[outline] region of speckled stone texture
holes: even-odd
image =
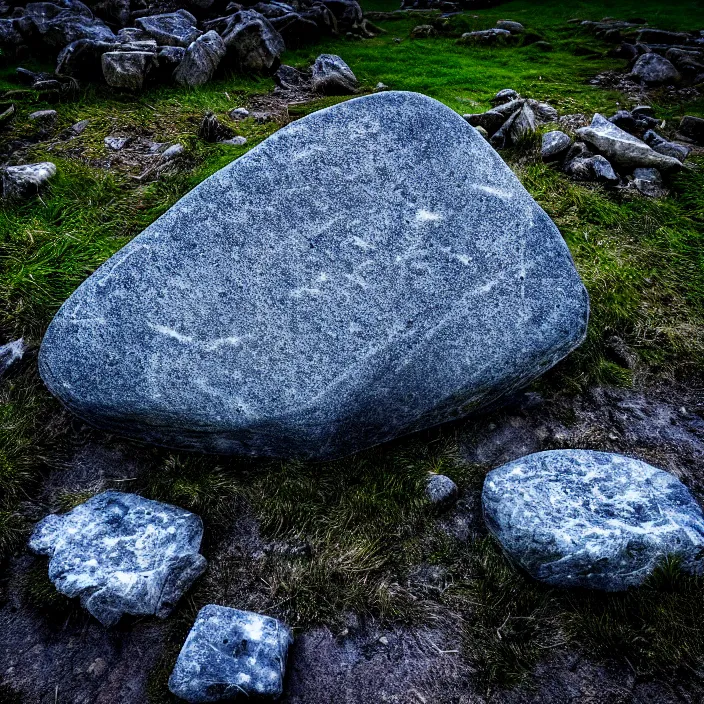
[[[232,698],[238,695],[276,698],[281,695],[288,649],[293,640],[290,630],[278,620],[255,613],[211,604],[201,609],[180,653],[169,681],[169,689],[177,696],[189,702],[213,702]]]
[[[609,453],[581,450],[557,450],[532,454],[493,470],[486,477],[482,497],[484,515],[488,527],[502,545],[506,553],[536,579],[555,586],[580,587],[617,591],[640,585],[666,555],[679,557],[685,570],[700,574],[704,567],[704,515],[687,488],[674,476],[638,460]]]
[[[174,506],[115,491],[108,491],[93,497],[64,515],[50,514],[35,527],[29,546],[35,552],[51,556],[48,575],[59,591],[70,597],[80,597],[82,605],[105,626],[114,625],[123,614],[167,616],[178,600],[205,569],[207,560],[198,553],[203,533],[202,521],[198,516]]]
[[[588,298],[561,234],[487,142],[457,114],[430,98],[413,93],[385,92],[344,102],[294,122],[198,186],[100,268],[66,302],[49,327],[40,351],[40,371],[49,389],[83,419],[110,430],[157,443],[223,453],[324,458],[339,456],[465,415],[534,379],[583,341],[588,317]]]

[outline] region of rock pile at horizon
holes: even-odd
[[[589,300],[559,231],[489,144],[459,116],[435,100],[414,93],[384,92],[336,105],[292,123],[194,189],[84,282],[52,320],[40,350],[40,371],[49,389],[79,416],[101,428],[154,443],[221,453],[312,458],[336,457],[465,415],[536,378],[580,344],[586,334]]]

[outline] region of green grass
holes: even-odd
[[[350,611],[386,622],[452,622],[460,629],[467,657],[486,691],[522,682],[545,652],[566,643],[600,659],[624,659],[642,673],[681,673],[704,664],[704,639],[700,634],[704,592],[700,581],[679,574],[676,565],[667,564],[643,589],[623,595],[564,593],[537,585],[509,564],[490,538],[460,543],[441,533],[421,490],[428,472],[441,471],[476,492],[487,469],[459,463],[451,437],[433,434],[340,462],[323,464],[254,462],[133,448],[154,470],[129,485],[131,490],[196,511],[204,519],[209,570],[173,616],[173,647],[153,679],[153,701],[164,700],[163,681],[197,608],[211,601],[277,615],[299,630],[321,622],[339,628]],[[230,76],[193,91],[154,87],[136,98],[89,86],[72,100],[49,106],[30,90],[15,99],[19,113],[7,139],[30,134],[29,112],[56,106],[61,130],[82,119],[91,121],[83,135],[49,150],[45,144],[30,148],[28,158],[54,160],[59,170],[49,192],[24,204],[0,204],[0,341],[22,336],[36,346],[56,309],[91,272],[199,182],[271,134],[280,125],[247,120],[232,126],[250,140],[244,149],[207,144],[196,137],[199,121],[208,109],[227,122],[226,112],[272,89],[273,81]],[[587,342],[539,383],[554,391],[574,393],[596,382],[629,385],[647,377],[701,378],[704,368],[704,174],[701,158],[674,180],[669,198],[657,201],[573,183],[540,162],[537,139],[503,154],[520,179],[560,227],[591,296],[592,314]],[[602,70],[625,65],[606,56],[609,47],[565,22],[571,17],[644,16],[662,28],[689,29],[704,26],[704,8],[697,2],[660,3],[655,0],[563,3],[518,1],[439,24],[440,37],[411,41],[412,26],[437,19],[433,14],[379,22],[386,33],[366,41],[334,40],[286,54],[285,62],[305,67],[322,51],[341,54],[369,91],[379,80],[394,89],[414,90],[433,96],[460,113],[483,111],[496,91],[510,86],[531,97],[548,100],[562,112],[610,112],[629,103],[622,95],[590,85],[588,80]],[[0,383],[0,560],[21,548],[31,527],[25,507],[35,501],[42,476],[68,453],[77,441],[69,418],[43,388],[32,361],[20,373]],[[99,165],[109,156],[102,139],[117,130],[186,146],[186,170],[153,183],[138,184],[129,170],[107,171]],[[485,49],[457,45],[460,32],[492,26],[498,18],[516,19],[553,46],[549,53],[528,45]],[[442,565],[448,572],[449,589],[433,600],[407,586],[409,570],[422,563]],[[250,539],[280,546],[258,556],[228,553],[227,544],[241,520],[259,522]],[[40,576],[43,563],[28,578],[26,594],[43,612],[65,614],[65,606]],[[657,94],[654,102],[660,116],[673,120],[685,113],[704,116],[704,100],[684,105]],[[616,334],[638,355],[636,370],[625,369],[607,356],[605,342]],[[63,490],[49,500],[56,509],[69,510],[100,488],[88,483]],[[336,101],[329,98],[290,110],[293,119]],[[0,90],[14,89],[11,65],[0,68]],[[394,10],[397,2],[365,2],[367,9]]]

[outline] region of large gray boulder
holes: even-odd
[[[278,620],[252,612],[210,604],[200,610],[179,655],[168,684],[172,693],[189,702],[213,702],[237,699],[241,697],[276,698],[281,695],[289,645],[294,641],[291,631]]]
[[[203,33],[197,27],[197,19],[185,9],[180,9],[175,12],[142,17],[135,20],[135,24],[141,29],[156,40],[161,45],[187,47]]]
[[[108,491],[91,498],[65,515],[51,514],[38,523],[28,545],[34,552],[50,556],[49,575],[59,592],[71,597],[79,597],[83,606],[105,626],[115,625],[123,614],[167,616],[180,598],[207,566],[205,559],[199,552],[203,531],[201,519],[188,511],[166,504],[115,491]]]
[[[638,460],[614,454],[584,450],[555,450],[529,455],[490,472],[485,479],[482,501],[487,526],[500,542],[506,554],[536,579],[555,586],[580,587],[617,591],[641,584],[666,556],[681,558],[683,569],[700,574],[704,568],[704,515],[687,488],[674,476]]]
[[[50,390],[81,417],[100,427],[162,444],[228,453],[325,458],[339,456],[467,414],[542,374],[584,340],[589,300],[559,231],[488,143],[458,115],[435,100],[413,93],[388,91],[348,101],[293,122],[197,187],[106,263],[69,298],[50,325],[40,351],[40,371]]]
[[[595,114],[590,126],[581,128],[577,130],[578,137],[590,144],[605,156],[612,164],[627,170],[640,167],[649,167],[656,168],[664,172],[670,172],[680,170],[683,166],[678,159],[656,152],[644,142],[616,126],[601,115]]]
[[[225,44],[222,39],[215,31],[211,30],[197,39],[186,49],[185,54],[172,75],[178,85],[193,87],[204,84],[211,80],[226,52]]]

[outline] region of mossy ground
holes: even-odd
[[[624,659],[640,672],[657,674],[700,670],[704,662],[704,590],[699,580],[683,576],[669,563],[642,590],[610,596],[552,590],[535,584],[505,561],[493,540],[482,535],[465,544],[440,531],[421,490],[428,470],[448,474],[470,493],[479,489],[485,470],[462,463],[448,429],[332,464],[258,463],[133,448],[153,469],[129,486],[133,490],[197,511],[205,519],[210,570],[174,617],[174,630],[182,636],[198,607],[210,601],[264,610],[300,629],[320,622],[338,626],[349,611],[383,620],[419,623],[455,616],[462,622],[466,654],[485,688],[520,682],[546,650],[565,645],[582,648],[594,657]],[[49,192],[25,204],[0,205],[0,340],[22,336],[36,347],[53,313],[85,277],[196,184],[271,134],[279,125],[245,120],[235,128],[250,140],[245,148],[206,144],[195,136],[203,113],[210,109],[220,116],[272,89],[274,82],[228,77],[191,92],[157,87],[134,97],[91,86],[69,101],[49,106],[30,90],[15,99],[19,115],[6,139],[30,134],[29,112],[54,106],[59,112],[59,131],[84,118],[90,127],[80,136],[49,151],[45,143],[28,149],[29,158],[54,160],[59,172]],[[576,393],[595,383],[632,384],[635,375],[608,356],[605,341],[616,334],[638,355],[635,384],[656,378],[700,380],[704,371],[704,175],[701,158],[673,182],[670,197],[657,201],[573,183],[539,161],[537,139],[504,155],[528,189],[560,227],[592,298],[589,340],[539,384],[552,392]],[[422,18],[379,22],[387,33],[369,41],[336,40],[286,54],[284,61],[302,67],[323,51],[342,55],[368,90],[380,81],[392,88],[425,92],[461,113],[483,111],[496,91],[510,86],[529,96],[550,101],[561,113],[611,111],[629,104],[623,95],[588,84],[597,72],[625,65],[606,56],[608,47],[565,22],[572,17],[645,16],[653,25],[668,29],[704,28],[704,8],[695,0],[665,3],[653,0],[567,3],[518,1],[452,19],[452,32],[490,27],[500,16],[518,20],[551,43],[552,52],[530,46],[488,49],[459,47],[451,36],[411,41],[409,32]],[[0,387],[0,550],[5,557],[23,547],[46,472],[57,471],[76,443],[76,427],[43,388],[32,360]],[[108,155],[102,139],[118,129],[186,145],[190,168],[147,185],[99,165]],[[256,517],[265,541],[308,546],[304,551],[272,554],[257,562],[217,555],[238,515]],[[436,599],[418,599],[403,586],[409,568],[422,563],[444,566],[450,585]],[[673,120],[686,113],[704,116],[704,101],[677,105],[658,93],[652,97],[659,116]],[[91,493],[83,486],[43,499],[40,507],[67,510]],[[40,577],[30,579],[27,595],[52,609],[62,609]],[[0,74],[0,89],[16,89],[8,61]],[[389,0],[368,0],[366,9],[395,10]],[[333,102],[322,100],[296,108],[296,117]],[[163,680],[157,672],[155,691],[163,697]]]

